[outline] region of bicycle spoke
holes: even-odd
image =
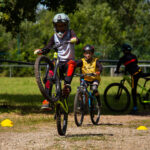
[[[122,112],[127,110],[130,104],[130,96],[128,91],[125,87],[118,83],[112,83],[114,84],[110,84],[105,90],[104,95],[104,101],[106,105],[110,110],[118,112]]]
[[[84,118],[84,109],[83,96],[82,97],[83,93],[82,93],[79,91],[78,91],[75,97],[74,104],[74,114],[75,122],[77,126],[81,126]]]

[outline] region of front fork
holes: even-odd
[[[61,100],[56,101],[55,103],[55,107],[56,109],[56,105],[60,104],[63,109],[65,112],[66,113],[68,114],[69,110],[68,109],[67,99],[63,99],[63,103]]]
[[[122,93],[122,87],[120,85],[117,92],[116,98],[120,98],[120,97]],[[120,84],[123,86],[124,86],[125,80],[123,80],[125,79],[121,80]]]

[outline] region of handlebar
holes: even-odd
[[[93,73],[81,74],[75,73],[74,76],[84,77],[85,76],[97,76]]]
[[[56,52],[57,51],[59,47],[60,47],[66,44],[70,43],[70,41],[64,41],[64,42],[57,44],[54,45],[53,48]]]
[[[118,74],[122,74],[127,75],[127,71],[123,70],[122,71],[118,71],[117,73],[116,71],[113,73]]]

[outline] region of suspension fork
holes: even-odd
[[[56,76],[59,63],[59,59],[56,59],[55,62],[54,72],[53,79],[54,81],[56,78]]]
[[[61,83],[60,78],[58,81],[57,78],[57,72],[59,65],[59,58],[55,59],[55,65],[54,70],[54,74],[52,78],[53,82],[55,82],[55,83],[57,87],[56,95],[60,97],[61,97],[61,85],[60,81]],[[59,77],[58,76],[58,78],[59,78]]]
[[[54,104],[56,105],[60,104],[64,111],[67,113],[69,112],[68,109],[67,99],[62,100],[64,101],[64,103],[60,100],[59,100]]]
[[[119,86],[117,93],[116,97],[117,96],[118,99],[121,95],[122,93],[122,88],[123,87]],[[122,81],[121,79],[120,85],[121,85],[124,86],[125,80],[124,78]]]

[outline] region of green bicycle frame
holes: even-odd
[[[63,109],[67,114],[68,112],[68,108],[67,101],[68,100],[64,99],[64,105],[63,102],[60,100],[59,99],[56,103],[56,105],[60,104]]]
[[[64,99],[64,103],[61,100],[59,100],[55,102],[55,107],[57,104],[60,104],[63,109],[66,113],[68,113],[68,105],[67,105],[67,100],[66,99]],[[58,70],[58,64],[59,64],[58,53],[57,52],[55,52],[53,57],[56,61],[55,61],[56,64],[55,65],[56,65],[56,68],[54,69],[54,78],[55,78],[56,72],[60,71]],[[57,70],[58,70],[58,71]]]
[[[145,92],[149,92],[149,95],[150,93],[148,90],[148,89],[145,88],[146,82],[147,81],[145,81],[143,86],[142,86],[139,84],[136,85],[141,88],[140,96],[142,97],[144,90]],[[128,81],[127,82],[130,86],[131,88],[131,83],[132,85],[131,80],[131,79],[128,75],[124,75],[123,78],[124,81]],[[143,103],[150,103],[150,100],[142,100]]]

